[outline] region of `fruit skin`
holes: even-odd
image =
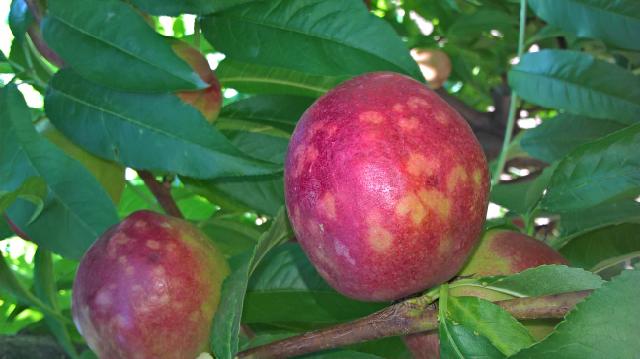
[[[359,300],[378,301],[398,299],[446,281],[459,271],[479,236],[485,218],[488,196],[487,163],[479,143],[463,118],[423,84],[400,74],[381,72],[366,74],[347,81],[325,94],[306,111],[298,123],[290,141],[285,164],[285,196],[288,213],[300,244],[318,271],[328,283],[342,294]]]
[[[101,359],[194,358],[207,347],[209,331],[214,313],[218,305],[222,281],[229,271],[226,261],[209,240],[194,226],[183,220],[148,211],[140,211],[134,213],[105,232],[93,245],[81,260],[73,287],[72,308],[74,322],[88,344]]]
[[[181,91],[176,94],[182,101],[191,105],[200,111],[207,121],[211,123],[217,119],[221,108],[222,103],[221,86],[214,73],[211,69],[205,57],[196,49],[185,42],[173,39],[171,42],[173,50],[198,73],[202,80],[211,85],[203,90],[191,91]]]
[[[554,250],[539,240],[520,233],[506,230],[490,230],[485,233],[466,264],[459,274],[461,276],[479,277],[497,275],[508,275],[517,273],[527,269],[547,264],[569,264],[567,260]],[[412,334],[403,339],[412,353],[415,359],[428,359],[439,358],[439,340],[437,332]],[[464,287],[459,287],[451,290],[451,294],[457,296],[476,296],[491,301],[505,300],[515,298],[509,295],[482,288]],[[557,321],[550,319],[535,319],[522,322],[536,340],[540,340],[552,331]]]
[[[48,119],[37,122],[37,128],[40,134],[59,147],[68,155],[83,164],[105,189],[114,203],[118,204],[125,186],[125,168],[113,162],[97,157],[86,151],[72,142],[60,132],[52,126]]]
[[[429,49],[415,48],[410,51],[412,57],[418,64],[423,75],[432,89],[437,89],[441,87],[451,74],[452,66],[449,56],[443,51],[436,49]]]

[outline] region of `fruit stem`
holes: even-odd
[[[166,214],[183,219],[184,217],[177,205],[171,194],[171,185],[168,186],[161,182],[157,181],[153,174],[150,172],[145,170],[141,170],[137,173],[155,197],[157,201],[166,213]]]
[[[512,137],[518,101],[518,97],[515,91],[512,88],[511,93],[511,98],[505,134],[502,146],[491,182],[492,187],[499,183],[502,172],[505,165],[508,150]],[[526,20],[526,12],[527,4],[526,0],[520,0],[520,7],[519,37],[518,46],[518,54],[517,52],[518,59],[521,59],[524,49],[524,44]]]

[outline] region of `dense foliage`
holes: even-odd
[[[361,302],[341,296],[322,279],[295,241],[284,209],[283,166],[291,132],[304,111],[319,97],[346,79],[372,71],[394,71],[424,82],[423,72],[411,55],[410,49],[437,49],[449,56],[451,75],[436,92],[465,118],[484,148],[493,175],[487,229],[498,227],[529,234],[557,249],[571,264],[540,266],[514,275],[475,278],[461,277],[429,290],[424,298],[438,303],[441,356],[448,358],[485,357],[630,358],[638,355],[640,272],[640,46],[640,3],[635,0],[449,0],[445,1],[275,0],[122,0],[12,0],[7,22],[12,34],[0,34],[11,46],[0,59],[0,308],[0,357],[7,354],[12,338],[38,336],[28,349],[63,351],[71,358],[94,358],[71,320],[71,289],[79,259],[105,230],[137,210],[170,211],[174,200],[181,214],[209,237],[230,262],[231,272],[225,281],[210,335],[210,351],[216,358],[230,359],[242,350],[308,331],[364,317],[392,304]],[[479,287],[517,299],[593,289],[545,339],[533,338],[509,311],[486,300],[456,295],[454,288]],[[410,358],[410,352],[399,337],[373,339],[310,357],[361,358]],[[204,105],[209,97],[220,99],[216,80],[207,78],[177,47],[176,40],[194,47],[209,61],[222,88],[223,101],[219,116],[211,123],[218,108]]]

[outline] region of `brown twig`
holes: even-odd
[[[168,183],[157,181],[151,172],[144,170],[140,170],[138,173],[140,177],[144,182],[152,193],[160,205],[167,214],[179,218],[184,218],[176,203],[170,193],[171,185]]]
[[[238,353],[238,358],[283,358],[315,352],[385,337],[405,335],[432,330],[437,328],[438,323],[436,306],[432,304],[425,297],[418,297],[396,304],[363,318],[350,322],[288,338]],[[521,298],[496,302],[500,306],[518,319],[551,318],[561,318],[579,302],[592,292],[588,290],[583,291],[532,298]]]

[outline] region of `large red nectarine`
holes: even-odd
[[[157,359],[194,358],[206,348],[213,316],[219,301],[222,280],[228,272],[226,261],[207,238],[194,226],[182,220],[147,211],[141,211],[133,214],[104,233],[82,258],[74,284],[72,310],[75,323],[88,344],[101,359]]]
[[[517,273],[527,269],[547,264],[568,264],[567,260],[554,250],[542,242],[521,233],[504,230],[489,230],[483,237],[460,273],[461,276],[479,277],[497,275],[508,275]],[[437,332],[415,334],[405,337],[405,342],[411,351],[415,359],[430,359],[439,358],[439,340]],[[473,287],[459,287],[451,290],[451,294],[458,296],[476,296],[491,301],[513,299],[512,296],[483,288]],[[556,320],[540,320],[524,321],[525,325],[534,338],[541,339],[553,330]]]
[[[338,291],[352,298],[374,301],[398,299],[446,281],[458,272],[478,238],[485,218],[488,194],[487,163],[481,148],[471,129],[460,115],[423,84],[399,74],[382,72],[362,75],[338,86],[316,101],[303,115],[297,125],[290,142],[285,165],[285,191],[288,213],[300,244],[321,275]]]

